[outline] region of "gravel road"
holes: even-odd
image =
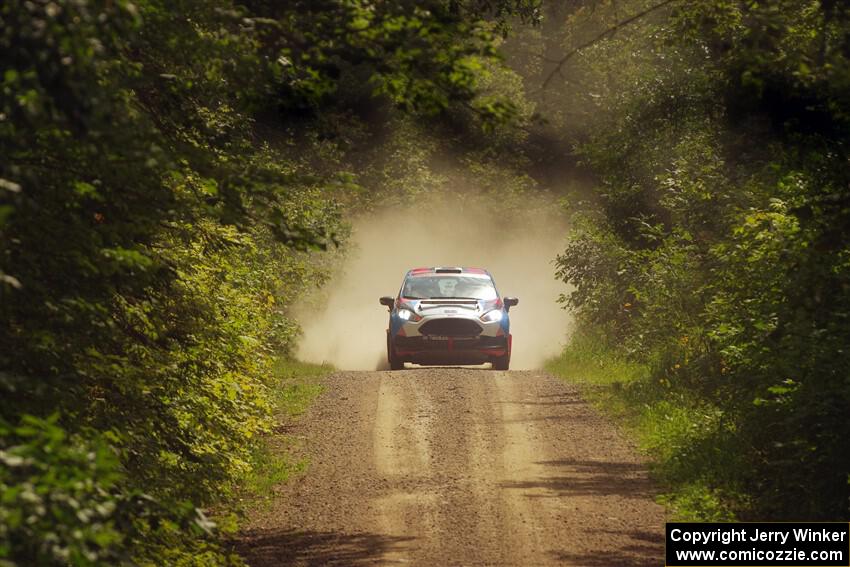
[[[328,377],[325,391],[308,414],[293,425],[290,434],[300,441],[310,464],[307,474],[278,488],[271,506],[257,513],[236,545],[251,567],[392,565],[537,566],[547,565],[616,566],[663,565],[664,509],[653,501],[653,486],[635,449],[570,386],[540,371],[497,371],[461,368],[422,368],[396,372],[341,372]]]

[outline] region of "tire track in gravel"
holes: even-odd
[[[538,371],[500,372],[462,368],[425,368],[394,372],[340,372],[327,379],[325,392],[310,411],[292,429],[304,442],[303,453],[311,459],[308,474],[278,488],[270,508],[257,513],[235,545],[251,566],[294,565],[546,565],[621,566],[658,565],[663,561],[663,509],[652,501],[654,492],[644,465],[628,442],[581,398],[575,388]]]
[[[396,537],[404,537],[412,534],[427,533],[440,524],[438,498],[432,476],[432,466],[430,438],[432,411],[429,404],[417,387],[401,391],[407,384],[390,376],[381,378],[376,412],[373,456],[378,474],[390,479],[395,490],[377,501],[376,506],[379,512],[375,527],[378,532]],[[387,551],[382,558],[387,562],[408,563],[414,551],[405,547]]]

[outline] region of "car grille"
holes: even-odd
[[[434,335],[458,337],[459,336],[477,336],[483,331],[482,327],[472,320],[460,318],[447,318],[443,319],[436,319],[425,322],[421,327],[419,333],[425,335]]]

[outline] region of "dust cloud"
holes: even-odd
[[[420,266],[466,266],[487,268],[493,276],[500,295],[519,297],[519,305],[511,310],[511,330],[513,337],[511,369],[538,369],[546,359],[558,353],[565,342],[571,316],[555,302],[559,295],[567,291],[566,285],[554,278],[554,257],[565,248],[566,222],[555,213],[537,210],[520,218],[481,208],[459,198],[436,206],[432,204],[384,211],[354,221],[349,251],[341,269],[321,291],[320,301],[308,301],[296,316],[304,332],[297,355],[299,359],[317,363],[328,362],[342,370],[372,370],[386,367],[386,348],[387,308],[377,302],[381,295],[397,296],[405,271]]]

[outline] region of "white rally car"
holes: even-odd
[[[387,333],[387,357],[392,370],[403,370],[405,362],[433,365],[448,364],[479,364],[490,362],[495,370],[505,370],[509,368],[512,344],[510,330],[509,309],[519,303],[515,297],[500,297],[492,277],[488,271],[478,268],[444,267],[430,267],[408,270],[398,295],[381,297],[380,303],[388,307],[390,312]]]

